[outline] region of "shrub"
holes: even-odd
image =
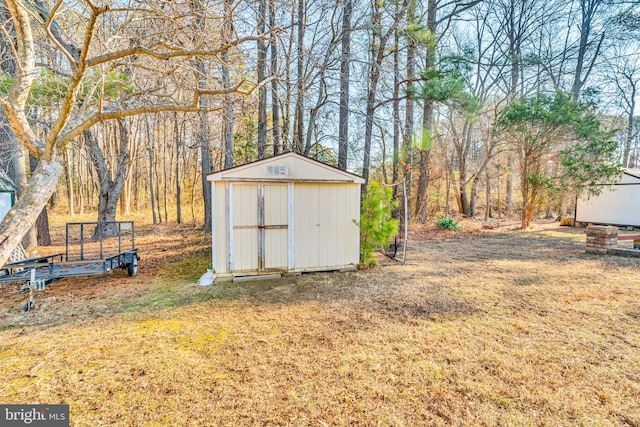
[[[399,221],[391,217],[393,209],[396,203],[393,198],[391,189],[382,185],[378,182],[372,181],[367,188],[367,192],[363,198],[361,211],[360,227],[361,267],[375,265],[377,262],[372,253],[377,249],[387,246],[392,238],[397,234]]]
[[[435,222],[435,225],[439,228],[444,230],[453,231],[458,231],[462,230],[462,226],[456,221],[451,218],[441,218]]]

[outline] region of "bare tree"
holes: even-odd
[[[619,95],[618,102],[621,106],[626,116],[626,126],[622,154],[622,163],[624,167],[634,168],[635,159],[630,156],[634,139],[634,118],[636,111],[636,100],[640,87],[640,57],[636,54],[626,55],[622,54],[618,54],[610,61],[613,66],[609,71],[608,76],[614,84],[616,89],[616,93]]]
[[[278,76],[278,53],[276,31],[275,6],[275,0],[269,0],[269,16],[270,42],[270,70],[272,79],[271,86],[272,129],[273,139],[273,151],[274,155],[279,153],[281,148],[280,112],[279,103],[277,74]]]
[[[117,204],[126,178],[126,174],[130,158],[129,154],[130,138],[129,125],[126,118],[117,120],[117,128],[118,132],[116,134],[119,138],[117,161],[115,165],[115,171],[112,171],[103,151],[92,129],[88,129],[83,132],[83,137],[100,183],[98,209],[98,221],[103,222],[111,222],[115,221]],[[115,235],[117,230],[113,224],[104,224],[101,230],[95,230],[105,236]]]
[[[452,19],[459,14],[477,5],[482,0],[473,0],[462,2],[455,2],[452,10],[446,10],[445,6],[451,3],[442,3],[437,0],[429,0],[427,7],[427,29],[435,38],[441,38],[442,34],[438,32],[439,26],[443,24],[448,28]],[[427,195],[429,179],[430,157],[431,144],[422,144],[419,153],[420,158],[419,163],[419,170],[418,185],[416,197],[415,215],[422,223],[426,222],[427,206]],[[432,141],[434,136],[434,122],[435,100],[429,97],[425,97],[423,104],[422,132],[428,136],[424,137]],[[436,43],[430,43],[426,45],[425,62],[425,70],[433,69],[436,65],[437,58]]]
[[[98,6],[89,0],[76,5],[59,1],[48,11],[43,4],[35,2],[28,5],[42,8],[39,14],[47,19],[34,19],[25,3],[14,0],[9,0],[5,2],[17,38],[12,53],[17,64],[8,92],[0,100],[10,125],[20,142],[39,162],[27,184],[23,196],[0,224],[0,265],[5,263],[10,253],[34,223],[36,218],[55,190],[59,177],[63,174],[62,153],[72,141],[99,122],[140,114],[164,111],[200,111],[199,98],[238,91],[238,87],[225,87],[220,89],[196,88],[189,103],[171,97],[172,87],[144,87],[127,95],[127,99],[137,98],[137,105],[133,106],[120,102],[108,102],[102,94],[101,85],[92,84],[88,79],[107,66],[139,67],[142,59],[146,61],[144,66],[174,78],[173,84],[189,83],[179,79],[183,75],[176,70],[189,68],[188,59],[197,56],[216,58],[223,52],[246,41],[253,41],[258,37],[252,36],[232,40],[223,44],[214,39],[203,45],[199,44],[202,38],[192,38],[199,42],[194,47],[186,36],[177,45],[168,39],[159,41],[155,31],[143,32],[132,39],[127,32],[119,42],[97,43],[96,39],[102,20],[118,15],[123,20],[116,30],[130,27],[133,17],[153,16],[165,21],[171,31],[176,26],[184,27],[179,21],[192,19],[179,6],[136,2],[136,7],[113,7],[109,4]],[[45,38],[44,43],[52,44],[66,61],[69,70],[60,102],[54,106],[54,119],[44,138],[39,137],[28,117],[26,106],[37,74],[36,69],[36,34]],[[67,13],[78,21],[69,34],[64,35],[64,29],[54,24],[57,14]],[[89,96],[85,93],[86,85],[95,90]],[[67,40],[78,39],[77,48]],[[38,33],[34,32],[34,25],[38,27]],[[168,37],[174,38],[169,30]]]
[[[258,158],[261,159],[265,157],[267,128],[267,90],[266,86],[260,84],[266,79],[266,64],[267,48],[265,40],[259,39],[257,42],[257,80],[260,87],[258,91],[258,117],[257,142]],[[257,17],[257,28],[258,34],[264,34],[266,27],[266,11],[267,7],[266,0],[258,0]]]
[[[352,0],[345,0],[343,5],[340,70],[340,101],[338,145],[338,168],[345,170],[347,169],[349,135],[349,107],[351,44],[351,22],[353,10],[353,5]]]
[[[370,167],[371,145],[373,134],[374,115],[378,104],[377,103],[378,85],[380,80],[382,63],[387,54],[386,49],[388,43],[402,21],[407,9],[407,2],[404,2],[401,8],[393,11],[391,24],[385,29],[383,27],[383,10],[378,2],[374,1],[372,4],[372,14],[371,19],[373,30],[373,34],[370,43],[370,51],[371,61],[369,67],[369,75],[366,106],[365,131],[362,175],[365,180],[363,185],[365,192],[369,179]]]
[[[304,120],[305,114],[304,110],[305,94],[305,84],[304,37],[306,25],[306,12],[304,0],[297,0],[297,52],[296,56],[297,82],[297,95],[295,107],[293,143],[293,150],[302,154],[304,145]]]
[[[598,60],[605,37],[606,32],[603,30],[593,38],[594,24],[597,15],[604,6],[605,0],[579,0],[581,22],[578,27],[580,32],[575,69],[571,91],[572,95],[577,97],[590,75],[597,60]],[[587,57],[590,52],[592,57]]]

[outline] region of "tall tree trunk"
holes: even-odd
[[[485,213],[485,220],[487,220],[493,216],[492,203],[491,204],[492,195],[492,191],[489,170],[488,166],[485,170],[485,202],[486,206]]]
[[[468,158],[472,143],[472,122],[466,119],[462,128],[459,137],[456,136],[454,142],[456,159],[457,157],[459,184],[458,182],[459,198],[459,203],[460,213],[471,218],[473,216],[472,207],[468,193],[469,184],[468,179]]]
[[[267,87],[260,84],[266,79],[266,42],[261,39],[257,41],[257,82],[260,86],[258,90],[258,96],[259,100],[258,105],[257,145],[258,153],[258,158],[261,159],[265,157],[267,128]],[[266,0],[258,0],[258,5],[257,30],[260,35],[265,34],[266,22]]]
[[[138,119],[133,119],[129,122],[135,130],[134,134],[130,138],[130,159],[134,159],[134,161],[130,161],[127,167],[125,183],[124,185],[120,202],[120,214],[128,216],[131,212],[131,201],[132,183],[138,183],[137,170],[134,174],[134,166],[137,167],[139,146],[142,145],[138,143],[140,140],[140,132],[142,132],[142,122],[139,117]],[[135,195],[137,201],[138,192],[136,187]]]
[[[573,96],[577,98],[582,88],[586,82],[599,55],[605,36],[604,32],[599,36],[599,40],[595,41],[590,39],[594,19],[598,11],[598,8],[605,2],[602,0],[580,0],[581,14],[581,23],[579,27],[580,35],[578,50],[578,55],[571,92]],[[590,62],[586,59],[587,52],[595,43],[595,49]],[[584,63],[589,62],[589,64]]]
[[[399,53],[399,35],[397,31],[394,34],[393,65],[394,72],[393,95],[392,109],[393,123],[393,144],[392,167],[392,181],[394,184],[398,182],[399,176],[398,164],[399,158],[400,120],[400,108],[399,92],[400,86]],[[397,196],[398,190],[398,185],[393,185],[393,195],[394,201]],[[398,206],[393,211],[394,217],[398,217]]]
[[[73,176],[71,170],[71,163],[68,150],[63,153],[63,160],[65,168],[65,177],[67,193],[67,197],[69,213],[71,217],[75,216],[74,194],[73,185]]]
[[[52,244],[50,233],[48,215],[47,208],[46,204],[42,209],[36,220],[35,228],[37,237],[37,246],[51,246]],[[32,155],[30,155],[29,158],[31,173],[35,171],[38,163],[37,159]],[[55,193],[55,189],[52,195],[52,198]]]
[[[9,164],[7,170],[9,176],[18,187],[20,192],[16,195],[19,199],[25,189],[27,181],[27,169],[25,152],[24,148],[18,141],[15,134],[9,125],[8,120],[3,109],[0,112],[0,125],[2,129],[2,139],[5,145],[9,159]],[[7,26],[9,39],[4,37],[0,38],[0,43],[3,51],[7,52],[15,46],[18,42],[14,26]],[[8,75],[13,75],[16,70],[16,59],[11,55],[3,55],[2,61],[0,61],[0,69]],[[30,228],[22,240],[23,247],[27,249],[34,249],[37,245],[37,231],[35,226]],[[3,22],[8,22],[12,19],[6,8],[2,7],[0,11],[0,16]]]
[[[82,157],[79,152],[74,152],[74,157],[76,158],[78,182],[78,199],[79,215],[83,215],[85,206],[85,197],[86,177],[83,164],[84,164]]]
[[[60,160],[55,157],[51,159],[42,158],[25,187],[23,195],[9,212],[0,224],[0,265],[5,265],[11,253],[36,221],[38,216],[52,195],[63,172],[63,167]]]
[[[271,54],[270,61],[271,71],[271,76],[274,77],[271,83],[271,97],[272,119],[273,147],[274,155],[279,154],[281,147],[280,126],[279,107],[278,86],[278,82],[275,78],[278,74],[278,54],[276,33],[275,8],[275,0],[270,0],[269,7],[269,27],[271,31],[270,46]]]
[[[224,94],[223,114],[224,126],[223,130],[224,140],[224,149],[225,153],[224,160],[224,169],[234,166],[234,109],[231,94]],[[228,42],[232,39],[233,33],[233,23],[232,18],[233,4],[233,0],[224,0],[224,11],[225,19],[223,24],[222,39],[223,43]],[[230,72],[228,62],[229,58],[227,49],[220,54],[221,62],[221,72],[223,88],[231,88]],[[204,196],[205,202],[209,201],[209,209],[204,209],[210,212],[205,214],[205,229],[209,230],[211,225],[210,210],[210,197],[208,189]],[[203,188],[206,187],[206,179],[203,179]],[[208,166],[210,169],[210,160],[207,160]]]
[[[36,221],[37,237],[38,246],[51,246],[52,244],[49,225],[48,212],[46,205],[42,210]]]
[[[206,109],[208,104],[205,97],[199,97],[200,117],[200,128],[197,134],[197,141],[200,151],[201,163],[202,193],[204,204],[204,227],[205,231],[211,231],[211,199],[209,185],[206,176],[212,172],[211,163],[210,142],[208,116]],[[230,40],[232,31],[231,26],[230,4],[232,0],[224,0],[224,20],[222,33],[223,43]],[[203,32],[206,27],[205,16],[205,6],[201,0],[194,0],[194,8],[196,12],[196,27]],[[201,58],[197,58],[198,82],[198,87],[202,88],[206,87],[206,77],[208,73],[207,63]],[[220,53],[222,77],[224,88],[229,88],[228,52],[225,50]],[[225,94],[225,106],[224,113],[225,117],[230,113],[226,108],[230,103],[229,94]],[[230,158],[228,159],[232,164],[233,160],[233,145],[231,140]],[[227,148],[225,142],[225,165],[226,163]],[[227,120],[225,119],[225,127]]]
[[[326,88],[325,90],[326,84],[323,76],[321,76],[320,87],[318,94],[318,98],[315,107],[311,109],[309,116],[309,123],[307,132],[305,140],[305,144],[303,152],[304,156],[309,156],[312,144],[313,132],[315,128],[315,122],[320,109],[326,100]]]
[[[365,181],[363,185],[363,195],[366,191],[366,186],[368,185],[370,168],[370,158],[374,116],[376,107],[376,100],[378,84],[380,79],[380,69],[386,53],[386,47],[390,38],[395,32],[406,11],[406,2],[401,10],[396,15],[393,23],[384,34],[381,30],[382,26],[382,18],[379,3],[374,2],[373,7],[372,20],[372,24],[374,28],[374,36],[372,37],[370,49],[371,55],[371,60],[366,107],[365,132],[362,175]],[[376,33],[379,37],[376,41]]]
[[[516,100],[520,96],[519,85],[521,55],[522,57],[521,50],[522,37],[516,17],[516,7],[515,0],[511,0],[509,7],[509,15],[507,23],[508,28],[509,46],[510,76],[510,83],[508,101],[510,103]]]
[[[292,77],[293,61],[296,30],[294,31],[295,28],[297,12],[295,7],[290,7],[290,27],[287,50],[285,48],[284,57],[285,63],[283,67],[284,74],[285,92],[284,100],[282,105],[283,113],[282,137],[283,151],[293,151],[293,138],[295,123],[295,117],[292,125],[291,119],[292,115],[292,100],[294,88],[294,83]]]
[[[91,130],[88,130],[83,133],[91,159],[99,180],[98,222],[114,222],[116,218],[117,203],[123,188],[126,177],[126,173],[130,157],[129,153],[130,137],[128,125],[123,119],[117,122],[119,132],[118,136],[120,141],[116,167],[112,178],[112,172],[97,139]],[[102,236],[115,236],[117,231],[115,225],[105,225],[102,229]]]
[[[153,140],[151,137],[151,126],[148,122],[152,119],[150,118],[146,121],[147,129],[147,153],[149,156],[149,196],[151,199],[151,214],[153,218],[153,225],[156,225],[158,223],[158,219],[156,216],[156,207],[154,183],[153,174]]]
[[[378,83],[380,74],[379,67],[379,63],[377,60],[371,64],[370,71],[369,87],[368,91],[366,107],[365,134],[362,175],[365,181],[363,185],[363,193],[366,192],[366,187],[369,181],[371,144],[372,138],[376,96]],[[382,46],[379,50],[376,56],[375,47],[372,46],[372,53],[377,57],[381,57],[383,50]]]
[[[520,50],[521,38],[517,28],[516,19],[515,1],[511,0],[509,11],[509,18],[507,22],[508,26],[510,65],[510,84],[508,98],[508,102],[511,103],[518,99],[520,95],[519,86],[521,51]],[[505,205],[507,213],[513,212],[513,166],[514,162],[513,155],[509,152],[507,163],[507,172],[505,196]]]
[[[176,222],[181,225],[182,221],[181,198],[181,185],[180,170],[181,148],[180,133],[179,128],[178,117],[177,112],[174,112],[174,135],[176,147],[175,175],[176,195]]]
[[[636,82],[632,81],[632,79],[629,79],[632,87],[632,90],[629,98],[628,107],[629,105],[628,115],[627,119],[628,121],[626,132],[626,138],[624,146],[623,157],[623,166],[631,169],[634,165],[630,158],[631,147],[633,142],[634,120],[635,107],[636,103],[635,99],[636,93]]]
[[[505,208],[507,213],[511,213],[513,210],[513,168],[514,162],[513,155],[509,153],[508,157],[507,164],[506,189],[505,187]]]
[[[466,216],[471,216],[471,209],[469,199],[467,192],[467,170],[466,159],[458,158],[458,181],[459,203],[460,213]]]
[[[338,169],[347,170],[349,126],[348,123],[349,118],[350,84],[350,58],[351,36],[351,22],[353,6],[351,0],[345,0],[343,10],[342,33],[341,42],[340,83],[339,129],[338,142]]]
[[[26,151],[20,146],[14,136],[11,141],[14,145],[14,150],[13,159],[10,170],[10,176],[20,190],[18,196],[19,199],[24,192],[28,181],[27,178],[27,158]],[[37,245],[37,230],[34,223],[34,226],[29,229],[22,240],[23,247],[28,250],[35,248]]]
[[[134,192],[133,190],[133,208],[137,211],[139,211],[140,194],[142,190],[141,185],[142,178],[142,174],[138,165],[134,171],[133,178],[130,182],[136,183]],[[138,158],[138,156],[135,157],[141,162],[143,158]],[[129,184],[129,191],[131,191],[131,184]]]
[[[406,181],[406,192],[405,196],[408,200],[409,211],[411,211],[412,176],[413,158],[414,113],[415,101],[409,93],[413,89],[416,77],[415,73],[416,43],[411,33],[408,33],[406,41],[407,48],[406,59],[406,82],[407,80],[406,90],[407,94],[405,102],[405,124],[403,134],[403,170]],[[407,15],[407,25],[411,27],[415,24],[416,18],[416,0],[410,0]]]
[[[479,171],[474,177],[472,181],[471,188],[471,194],[469,206],[469,217],[472,218],[476,217],[478,198],[478,186],[480,182],[480,177],[481,175]]]
[[[420,148],[419,173],[416,200],[415,215],[422,224],[426,222],[429,177],[430,169],[430,156],[431,146],[435,138],[435,133],[433,128],[434,118],[434,100],[426,98],[423,104],[423,117],[422,124],[423,142]],[[438,4],[436,0],[429,0],[427,14],[427,28],[433,35],[437,34],[437,27],[436,16]],[[435,44],[428,44],[426,50],[426,59],[425,66],[427,70],[436,66],[436,48]]]
[[[304,33],[306,21],[305,8],[305,0],[297,0],[298,19],[297,28],[297,56],[296,60],[297,66],[297,97],[296,102],[294,139],[293,143],[295,152],[302,153],[304,145],[304,110],[305,92],[304,59]]]
[[[158,170],[158,162],[159,164],[158,156],[154,156],[154,164],[152,170],[154,173],[154,178],[156,185],[155,192],[156,198],[157,216],[160,224],[164,223],[161,210],[160,195],[160,176]]]
[[[163,151],[164,155],[161,156],[162,160],[163,184],[163,203],[165,219],[165,222],[168,222],[168,194],[169,190],[168,188],[169,182],[168,171],[167,162],[167,158],[169,155],[167,140],[168,129],[167,120],[167,114],[162,114],[163,122],[163,127],[164,131],[162,132],[163,138]]]
[[[211,163],[211,155],[209,145],[209,136],[208,118],[206,113],[201,112],[201,126],[199,136],[201,163],[201,173],[202,187],[201,185],[204,203],[204,227],[205,231],[211,231],[211,197],[209,185],[207,179],[207,175],[212,172]]]

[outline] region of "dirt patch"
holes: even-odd
[[[98,317],[115,313],[139,299],[172,286],[177,282],[194,281],[207,270],[210,254],[210,240],[200,229],[173,224],[156,226],[139,226],[136,230],[135,245],[139,250],[140,259],[138,275],[130,278],[125,270],[118,269],[103,275],[67,278],[51,283],[45,291],[36,293],[37,303],[35,311],[22,314],[21,309],[26,297],[19,292],[21,284],[0,284],[0,327],[12,327],[37,324],[46,325]],[[54,228],[54,246],[38,248],[41,255],[64,253],[64,230],[61,226]]]

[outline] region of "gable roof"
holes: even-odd
[[[19,188],[17,186],[11,179],[4,171],[5,170],[0,169],[0,192],[14,192],[14,193],[19,191]]]
[[[623,169],[623,173],[618,179],[618,181],[613,185],[626,184],[640,184],[640,169]]]
[[[359,176],[293,152],[287,152],[253,162],[212,173],[207,175],[207,181],[234,180],[261,181],[283,181],[288,182],[297,181],[320,182],[354,182],[360,184],[364,183],[364,179]]]
[[[624,174],[632,176],[632,177],[640,179],[640,169],[623,169],[623,172]]]

